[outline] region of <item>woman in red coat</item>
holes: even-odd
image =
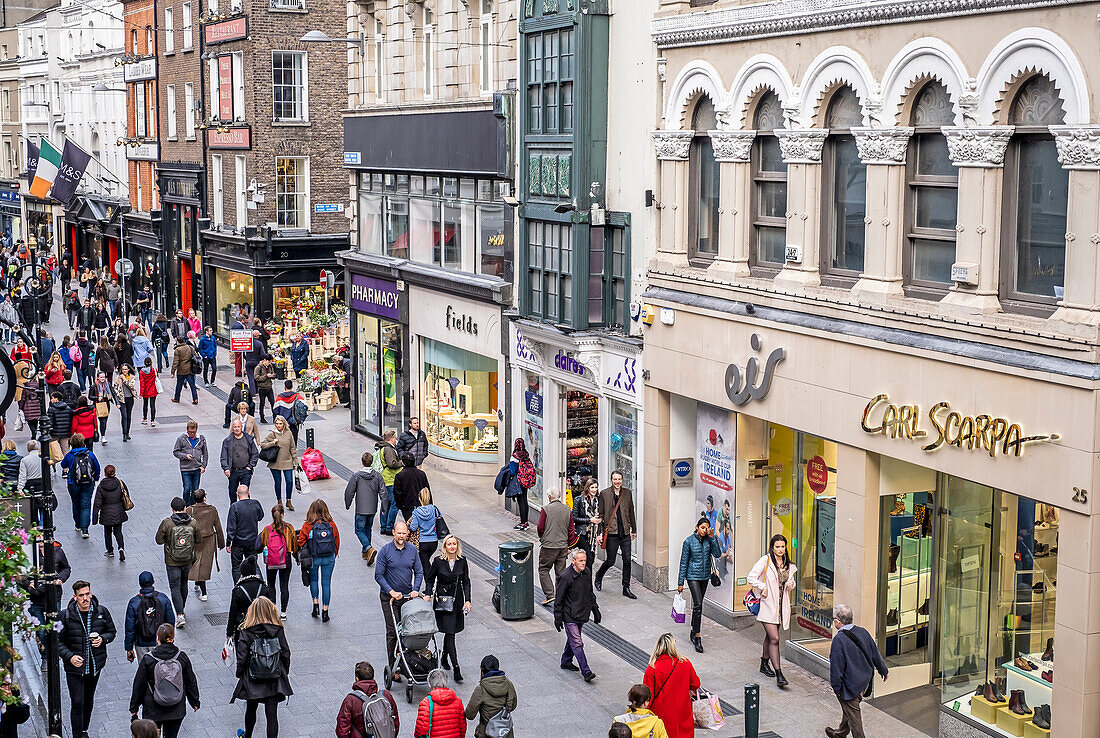
[[[143,367],[138,370],[139,388],[139,394],[143,399],[142,424],[150,423],[151,427],[156,427],[156,400],[159,393],[156,385],[158,374],[152,363],[152,357],[146,356]]]
[[[442,670],[434,670],[429,676],[430,695],[419,703],[414,738],[423,738],[430,734],[431,738],[463,738],[466,734],[466,720],[464,708],[461,700],[453,690],[449,688],[447,674]]]
[[[651,690],[650,710],[662,720],[670,738],[682,738],[694,736],[694,719],[692,709],[692,695],[700,686],[700,681],[691,662],[679,655],[673,634],[666,633],[658,637],[642,682]]]
[[[80,395],[72,412],[71,434],[81,434],[86,440],[87,447],[91,449],[97,434],[97,420],[94,408],[85,395]]]

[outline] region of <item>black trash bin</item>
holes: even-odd
[[[499,544],[499,565],[500,571],[499,584],[501,605],[500,612],[504,620],[519,620],[531,618],[533,614],[534,603],[533,586],[534,567],[533,556],[533,542],[513,541]]]

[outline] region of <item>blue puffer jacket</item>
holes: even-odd
[[[712,536],[701,540],[697,534],[693,533],[684,540],[681,555],[678,579],[678,586],[684,586],[685,579],[692,580],[703,580],[710,578],[712,566],[712,557],[720,557],[722,552],[716,537]]]
[[[204,335],[198,342],[197,348],[200,355],[204,358],[216,358],[217,354],[217,341],[213,335]]]

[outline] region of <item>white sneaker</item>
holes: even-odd
[[[205,594],[200,593],[198,596],[198,599],[203,602],[205,602],[208,600],[208,596]]]
[[[180,629],[186,625],[186,620],[184,614],[179,614],[176,618],[175,627]]]
[[[108,443],[108,439],[105,437],[101,436],[101,442],[103,445],[107,445]]]
[[[282,620],[286,620],[287,618],[287,614],[285,610],[284,611],[280,611],[280,619]]]

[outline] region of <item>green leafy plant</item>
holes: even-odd
[[[23,615],[27,594],[18,584],[19,580],[31,573],[30,559],[25,547],[34,531],[28,531],[18,507],[18,498],[14,496],[13,484],[0,485],[0,550],[4,551],[0,562],[0,656],[0,682],[15,681],[13,670],[14,662],[21,658],[13,643],[14,635],[42,629],[43,625]],[[1,691],[0,696],[4,701],[15,701]]]

